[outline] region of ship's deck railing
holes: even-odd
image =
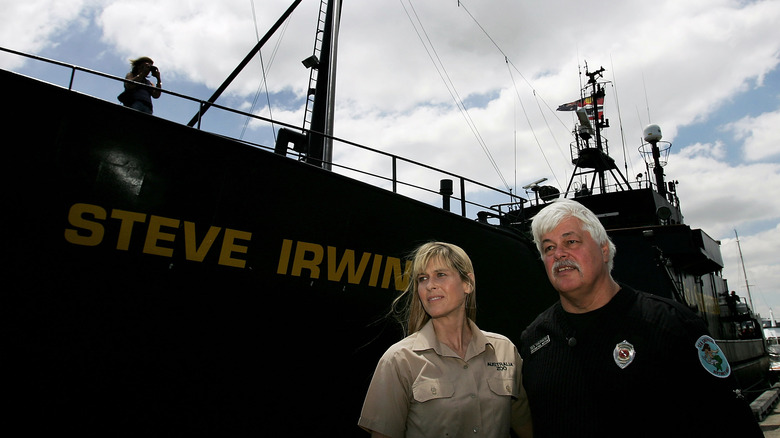
[[[327,136],[340,145],[347,146],[372,155],[384,156],[389,164],[382,171],[362,169],[356,164],[346,162],[362,160],[346,160],[340,163],[335,160],[329,164],[334,171],[372,184],[381,186],[390,191],[414,198],[418,198],[414,193],[422,193],[423,202],[432,203],[440,196],[443,207],[448,207],[450,199],[460,204],[460,216],[475,216],[481,211],[480,217],[484,222],[487,217],[500,218],[509,210],[518,211],[528,200],[508,191],[501,190],[469,178],[393,154],[333,136]],[[193,128],[205,130],[202,126],[204,109],[212,109],[270,124],[274,127],[284,127],[301,133],[301,128],[284,122],[213,103],[163,88],[160,93],[189,102],[198,107],[193,112],[197,117],[197,122]],[[119,82],[129,82],[124,78],[39,56],[0,47],[0,51],[68,69],[70,73],[67,85],[57,84],[73,91],[105,99],[120,105],[114,96],[103,96],[79,90],[75,85],[77,73]],[[239,139],[233,135],[215,132],[218,134],[264,150],[273,151],[274,147]],[[446,179],[453,181],[453,192],[451,196],[441,191],[447,191],[440,187],[436,190],[430,187]],[[425,183],[414,183],[404,180],[398,175],[403,172],[413,174],[415,180],[421,180]],[[298,153],[288,149],[288,155],[299,160],[305,159]],[[466,199],[467,191],[472,199]],[[112,89],[113,94],[118,89]]]

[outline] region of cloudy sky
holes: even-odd
[[[780,1],[680,0],[589,2],[569,0],[344,0],[340,35],[335,136],[443,168],[501,189],[524,195],[523,186],[544,177],[563,192],[572,171],[569,152],[574,113],[554,111],[560,104],[577,100],[584,69],[606,68],[609,151],[629,180],[646,171],[639,149],[644,126],[657,123],[672,146],[665,171],[667,180],[676,180],[686,222],[721,241],[730,288],[746,294],[735,235],[738,231],[754,305],[765,316],[772,308],[780,319],[780,198],[773,191],[780,186]],[[0,31],[0,46],[124,77],[130,58],[150,55],[161,70],[165,89],[207,99],[291,4],[293,0],[133,0],[33,0],[0,2],[5,19]],[[261,52],[229,88],[217,102],[301,126],[309,72],[299,62],[312,53],[319,1],[305,0]],[[244,121],[206,116],[204,128],[269,145],[268,133]],[[50,71],[37,63],[0,53],[0,67],[61,83],[68,74]],[[155,115],[186,124],[196,110],[165,96],[155,106]],[[115,83],[77,79],[76,88],[115,101]],[[334,159],[378,169],[388,166],[337,146]]]

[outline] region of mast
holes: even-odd
[[[752,297],[749,286],[743,256],[740,243],[736,229],[734,230],[740,258],[740,259],[744,277],[745,277],[745,283],[749,301],[751,312],[756,312],[753,306]]]
[[[664,176],[664,168],[671,147],[671,143],[666,141],[661,141],[662,135],[660,127],[655,124],[650,124],[644,129],[643,138],[647,143],[643,144],[639,149],[644,158],[649,173],[651,168],[655,178],[657,192],[674,205],[678,204],[675,193],[670,191],[667,187]],[[674,182],[669,182],[670,187],[675,186]]]
[[[596,72],[588,72],[587,69],[585,75],[589,77],[588,82],[591,86],[591,97],[593,109],[593,118],[595,126],[595,138],[596,146],[599,152],[608,156],[603,145],[601,134],[601,129],[609,126],[603,117],[599,117],[598,106],[599,99],[603,99],[605,95],[603,87],[597,83],[596,76],[601,76],[605,69],[601,66]],[[604,168],[597,168],[599,179],[599,184],[602,190],[606,187],[606,182],[604,176]]]
[[[602,137],[601,129],[609,127],[609,121],[603,117],[603,109],[599,116],[599,101],[603,105],[605,94],[604,88],[597,80],[605,70],[602,66],[597,71],[585,73],[589,79],[577,104],[577,116],[579,120],[579,124],[575,131],[575,140],[571,146],[572,162],[575,166],[565,193],[569,194],[576,176],[592,175],[590,182],[575,193],[575,197],[591,195],[595,193],[594,189],[597,185],[600,193],[606,193],[608,189],[605,175],[606,171],[610,172],[615,180],[617,188],[622,191],[631,189],[629,182],[620,171],[613,158],[609,156],[606,139]],[[584,108],[588,102],[592,108],[592,116],[587,114]],[[591,117],[594,122],[591,126]]]
[[[327,9],[323,32],[321,58],[317,66],[317,77],[312,109],[309,141],[306,162],[331,170],[333,125],[335,102],[335,94],[337,43],[340,24],[341,0],[321,0],[327,3]]]

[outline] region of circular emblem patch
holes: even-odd
[[[622,369],[626,368],[634,359],[636,353],[633,345],[625,340],[622,342],[618,343],[613,351],[613,357],[617,365]]]
[[[714,340],[709,336],[704,335],[697,340],[695,345],[698,352],[700,362],[705,369],[714,376],[721,378],[725,378],[730,375],[731,369],[725,355],[720,349]]]

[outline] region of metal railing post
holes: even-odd
[[[393,193],[397,193],[397,158],[396,156],[392,156],[392,183]]]
[[[461,201],[461,215],[466,218],[466,205],[465,184],[465,180],[463,177],[459,177],[460,181]]]

